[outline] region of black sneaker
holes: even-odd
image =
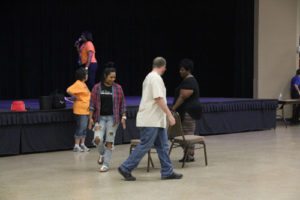
[[[194,162],[195,160],[193,156],[187,156],[187,158],[185,162]],[[184,158],[183,156],[183,158],[179,160],[179,162],[183,162]]]
[[[161,177],[162,180],[179,179],[180,179],[184,176],[181,174],[173,172],[171,175],[165,177]]]
[[[118,169],[118,170],[120,174],[124,177],[125,181],[134,181],[137,179],[135,177],[130,174],[132,173],[128,173],[122,170],[120,166]]]

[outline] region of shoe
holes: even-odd
[[[120,174],[124,177],[125,181],[134,181],[137,179],[135,177],[130,174],[132,173],[128,173],[122,170],[120,166],[118,169],[118,170]]]
[[[91,150],[83,144],[80,145],[80,146],[84,152],[87,152]]]
[[[109,169],[110,168],[104,165],[103,164],[99,171],[102,172],[107,172]]]
[[[181,174],[173,172],[171,175],[165,177],[161,177],[162,180],[179,179],[180,179],[184,176]]]
[[[185,162],[194,162],[195,160],[193,156],[187,156],[187,160],[186,158]],[[184,156],[183,158],[179,160],[179,162],[183,162],[184,160]]]
[[[99,165],[102,165],[104,160],[104,156],[102,155],[100,155],[98,160],[97,161]]]
[[[73,152],[83,152],[83,149],[80,147],[79,146],[75,146],[73,149]]]

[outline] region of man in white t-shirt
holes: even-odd
[[[120,173],[126,181],[136,181],[135,177],[131,175],[131,171],[137,167],[140,161],[144,156],[153,146],[155,147],[159,157],[161,165],[161,179],[165,180],[170,179],[182,179],[182,174],[174,173],[171,161],[168,154],[168,136],[166,131],[167,125],[166,117],[167,118],[171,126],[175,124],[175,120],[167,105],[166,96],[166,89],[161,75],[163,75],[166,70],[166,61],[163,57],[158,57],[153,60],[153,70],[146,77],[143,83],[142,98],[137,115],[136,122],[137,127],[140,127],[140,138],[141,142],[129,156],[128,158],[118,169]]]

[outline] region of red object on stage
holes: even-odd
[[[11,105],[11,111],[19,112],[23,112],[26,111],[25,106],[25,105],[24,101],[13,101]]]

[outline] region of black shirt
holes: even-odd
[[[113,115],[113,99],[112,86],[107,87],[102,83],[101,82],[101,87],[100,96],[101,104],[100,115]]]
[[[179,113],[181,117],[183,117],[185,112],[189,112],[187,113],[190,114],[192,118],[197,119],[199,119],[201,116],[201,111],[202,113],[201,106],[201,105],[199,101],[199,88],[197,80],[192,76],[191,77],[185,78],[175,90],[175,93],[173,105],[175,104],[180,94],[180,90],[182,89],[193,90],[193,93],[189,98],[185,99],[184,103],[177,108],[177,110]]]

